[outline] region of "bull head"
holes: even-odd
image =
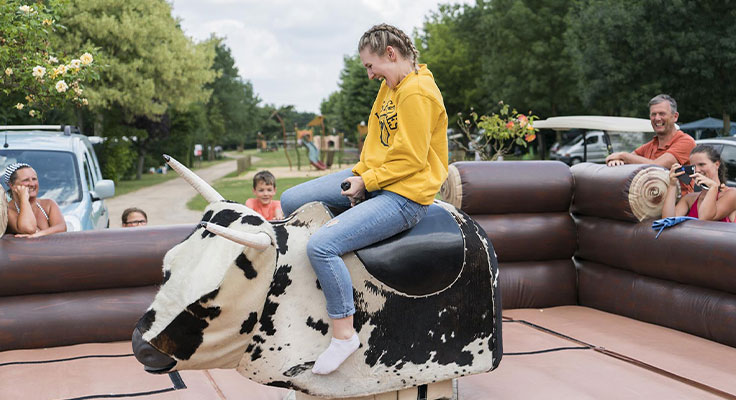
[[[249,342],[247,332],[255,323],[256,310],[262,308],[276,262],[276,232],[273,226],[254,211],[244,205],[228,202],[208,184],[173,158],[165,156],[167,163],[197,190],[209,203],[202,220],[190,236],[167,253],[163,261],[164,281],[152,305],[140,320],[133,334],[133,346],[136,357],[151,372],[164,372],[174,369],[193,369],[219,367],[235,368]],[[178,273],[185,268],[187,273]],[[202,334],[206,328],[208,335]]]

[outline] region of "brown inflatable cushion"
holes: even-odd
[[[579,303],[582,305],[675,329],[731,346],[736,347],[736,295],[699,287],[653,278],[587,261],[578,262],[579,284]]]
[[[537,213],[523,214],[488,215],[474,215],[473,219],[483,228],[493,245],[499,262],[528,261],[535,261],[571,258],[576,250],[577,242],[575,225],[569,213],[564,212],[541,214]]]
[[[577,305],[576,274],[574,263],[569,259],[563,260],[555,260],[528,262],[513,262],[499,263],[499,279],[501,291],[503,309],[530,308],[540,308],[564,305]]]
[[[25,348],[42,348],[82,343],[130,340],[135,324],[151,303],[157,291],[156,285],[147,287],[97,290],[63,293],[20,296],[0,297],[0,351]]]
[[[572,176],[567,165],[557,161],[479,161],[477,162],[458,162],[451,164],[447,179],[442,188],[441,193],[443,199],[471,215],[481,214],[530,213],[569,211],[573,185]]]
[[[51,235],[35,239],[17,238],[6,234],[0,241],[0,288],[0,296],[47,293],[110,288],[143,286],[159,284],[162,278],[162,259],[168,250],[186,238],[194,229],[194,225],[179,225],[175,226],[109,229],[96,231],[74,232]]]
[[[571,211],[576,214],[601,217],[636,222],[648,219],[660,218],[661,214],[662,204],[667,187],[668,179],[668,172],[664,168],[650,165],[634,164],[612,167],[600,164],[582,163],[571,168],[575,183],[575,187]]]
[[[736,265],[736,224],[719,222],[690,220],[666,229],[655,240],[656,234],[649,222],[634,224],[619,221],[590,217],[581,217],[577,220],[579,247],[576,257],[612,266],[656,278],[723,291],[736,295],[736,274],[733,269]]]

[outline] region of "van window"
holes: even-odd
[[[92,173],[93,181],[95,182],[103,179],[101,175],[99,164],[95,152],[94,147],[89,143],[85,141],[84,143],[87,150],[86,154]]]
[[[16,162],[24,162],[29,164],[36,170],[39,181],[39,192],[38,197],[53,199],[60,206],[82,201],[82,189],[80,181],[76,156],[72,152],[58,151],[32,150],[4,150],[0,151],[0,168],[4,169],[9,164]]]
[[[87,183],[89,190],[94,190],[94,181],[92,177],[89,165],[86,156],[83,162],[83,167]]]
[[[594,144],[598,142],[599,136],[590,136],[586,138],[586,144],[591,145],[589,144]]]
[[[88,185],[89,190],[94,190],[96,182],[100,179],[95,175],[95,168],[88,151],[83,151],[84,157],[85,172],[87,177]]]
[[[724,147],[721,153],[721,159],[724,161],[731,163],[736,163],[736,147],[732,146],[724,146]]]

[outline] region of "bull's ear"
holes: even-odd
[[[173,169],[184,179],[198,191],[208,203],[211,203],[224,200],[224,198],[213,188],[206,182],[186,167],[173,158],[165,154],[163,156],[168,165]]]
[[[203,222],[199,224],[207,230],[217,235],[230,240],[236,243],[262,251],[271,246],[271,239],[265,232],[254,233],[244,232],[207,222]]]

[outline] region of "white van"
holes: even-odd
[[[622,151],[630,152],[650,139],[654,131],[648,119],[624,117],[594,116],[565,116],[563,117],[554,117],[534,122],[534,128],[541,129],[551,129],[559,132],[576,130],[581,132],[558,147],[553,147],[549,157],[554,160],[559,160],[570,165],[585,161],[592,162],[604,162],[606,157],[613,152]]]

